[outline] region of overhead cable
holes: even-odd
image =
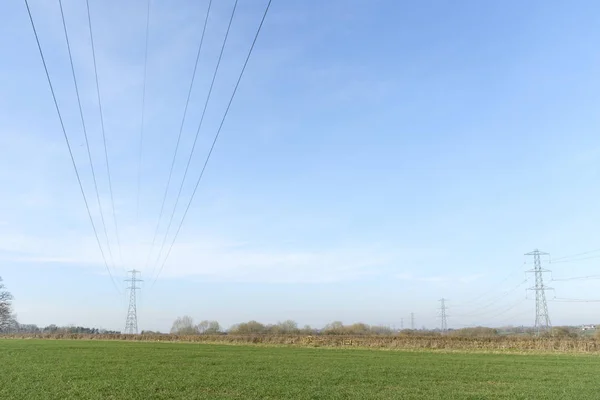
[[[136,213],[136,221],[139,221],[139,215],[140,199],[142,167],[144,134],[145,120],[146,96],[147,68],[148,52],[149,32],[151,5],[151,0],[147,0],[147,10],[146,19],[145,40],[144,61],[143,78],[142,99],[141,114],[141,121],[139,145],[138,167],[137,186]]]
[[[108,179],[108,183],[112,209],[113,219],[115,227],[116,240],[118,246],[122,269],[124,267],[122,264],[122,252],[119,234],[119,228],[117,222],[116,212],[114,200],[112,181],[107,146],[105,130],[104,118],[101,98],[98,75],[96,57],[90,9],[89,4],[89,0],[86,0],[87,13],[93,60],[94,71],[97,95],[97,99],[99,107],[99,112],[100,118],[105,160],[106,164]]]
[[[578,299],[564,298],[560,298],[555,297],[549,301],[558,302],[582,302],[586,303],[595,302],[600,302],[600,300],[594,299]]]
[[[263,15],[259,26],[254,37],[252,44],[249,50],[233,91],[213,141],[198,178],[191,196],[188,202],[181,220],[170,245],[167,253],[163,261],[155,279],[153,285],[155,284],[167,261],[172,251],[173,247],[182,227],[203,176],[218,139],[236,93],[258,38],[271,5],[272,0],[269,0]]]
[[[203,46],[207,24],[211,9],[212,4],[212,0],[210,0],[208,6],[200,40],[197,52],[186,101],[182,118],[177,139],[174,153],[172,158],[166,186],[164,192],[157,222],[154,232],[153,237],[146,261],[146,267],[148,267],[158,234],[160,225],[164,212],[167,197],[171,182],[175,164],[181,140],[183,129],[187,114],[192,91],[194,84],[199,61]],[[153,266],[150,276],[154,276],[154,272],[157,262]]]
[[[478,307],[474,311],[463,314],[459,314],[459,316],[469,316],[476,315],[489,312],[486,309],[498,302],[501,299],[515,291],[520,287],[524,285],[527,281],[529,280],[525,279],[516,286],[504,292],[498,296],[494,297],[491,301],[487,302],[484,306]]]
[[[466,306],[476,302],[483,298],[484,298],[494,293],[494,292],[491,287],[490,289],[486,291],[472,299],[460,304],[456,305],[453,306],[453,308]],[[499,288],[515,274],[515,273],[519,271],[517,269],[513,269],[507,276],[497,283],[496,288]],[[520,266],[519,269],[521,268]]]
[[[577,277],[557,278],[553,278],[552,281],[562,281],[581,280],[587,280],[600,279],[600,275],[590,275],[586,276]]]
[[[562,263],[574,263],[587,260],[600,258],[600,254],[599,256],[592,256],[583,258],[573,259],[561,259],[560,261],[556,261],[552,262],[553,264]]]
[[[599,249],[596,249],[575,254],[572,255],[559,257],[552,260],[551,262],[555,262],[560,260],[572,258],[593,253],[598,252],[600,251],[600,247]]]
[[[24,0],[34,34],[49,86],[53,99],[55,107],[60,123],[63,134],[68,150],[72,164],[79,186],[92,227],[105,267],[116,290],[120,293],[119,289],[114,279],[101,244],[96,227],[91,214],[89,206],[74,157],[71,145],[65,128],[64,123],[57,100],[49,73],[42,48],[39,39],[37,31],[34,23],[29,5],[28,0]]]
[[[114,259],[111,248],[106,226],[102,204],[100,198],[93,160],[92,158],[90,146],[87,133],[87,129],[84,116],[74,65],[69,38],[62,2],[62,0],[59,0],[59,4],[63,26],[68,52],[72,75],[76,94],[82,128],[86,146],[88,158],[90,164],[96,197],[99,209],[99,213],[105,238],[107,245],[107,249],[113,269],[115,269]]]
[[[154,272],[155,267],[157,266],[167,241],[168,237],[182,193],[183,189],[195,151],[200,132],[211,96],[219,69],[224,51],[230,31],[237,7],[238,0],[235,0],[229,22],[221,48],[217,63],[213,74],[211,83],[205,101],[204,106],[192,146],[176,198],[175,203],[173,207],[162,243],[158,252],[154,266],[152,270]]]

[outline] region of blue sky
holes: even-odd
[[[147,259],[181,119],[207,1],[152,1],[140,210],[136,207],[146,2],[91,1],[97,60],[123,260],[119,260],[112,219],[84,4],[63,1],[111,245],[117,264],[114,272],[121,294],[111,284],[96,244],[70,162],[24,5],[20,2],[6,3],[0,16],[0,46],[7,55],[0,64],[0,182],[4,189],[0,204],[0,273],[15,296],[15,308],[21,322],[93,325],[122,330],[127,308],[124,269],[141,268],[145,280],[140,300],[140,327],[167,330],[176,317],[187,313],[197,319],[216,319],[226,326],[252,318],[270,323],[289,318],[318,327],[333,320],[400,326],[414,311],[417,326],[437,327],[438,298],[448,297],[450,327],[474,324],[533,324],[534,301],[525,299],[525,272],[533,261],[522,255],[537,247],[558,257],[598,248],[599,101],[597,4],[593,2],[367,1],[274,1],[270,12],[198,192],[169,260],[155,285]],[[31,0],[31,7],[93,214],[99,221],[57,2]],[[224,111],[266,1],[241,0],[176,217],[178,223]],[[214,4],[171,188],[166,203],[170,212],[198,123],[233,1]],[[599,307],[592,303],[548,303],[553,324],[595,322]],[[548,297],[597,299],[598,281],[552,282]],[[598,259],[552,264],[554,278],[595,274]]]

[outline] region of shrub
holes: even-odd
[[[463,328],[449,332],[450,336],[469,337],[493,337],[498,335],[498,330],[493,328],[481,327],[472,327],[467,328]]]

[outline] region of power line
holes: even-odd
[[[455,305],[452,306],[455,307],[463,307],[467,305],[471,304],[483,298],[484,298],[493,293],[493,291],[489,290],[485,292],[472,299],[461,304]],[[496,289],[500,287],[517,272],[520,270],[515,269],[511,272],[496,285]]]
[[[600,302],[600,300],[592,299],[579,299],[563,298],[559,298],[555,297],[550,301],[559,302],[583,302],[587,303],[592,302]]]
[[[483,314],[488,312],[486,309],[498,302],[501,299],[512,293],[529,281],[526,279],[519,283],[519,284],[495,297],[490,301],[483,306],[477,308],[473,311],[462,314],[458,314],[458,316],[465,316],[467,317],[475,315]]]
[[[461,325],[467,327],[472,327],[479,326],[488,325],[490,321],[503,315],[507,313],[523,303],[528,299],[523,298],[512,304],[506,308],[501,308],[503,310],[485,319],[485,324],[475,324]],[[521,311],[523,312],[510,316],[512,317],[502,319],[502,320],[494,322],[492,323],[497,324],[502,323],[511,319],[516,316],[520,316],[530,312],[528,311]]]
[[[150,10],[151,12],[151,0],[147,0],[147,7],[146,26],[145,39],[144,61],[143,78],[142,100],[141,119],[141,126],[140,130],[139,151],[138,165],[137,188],[136,213],[136,220],[139,221],[140,189],[141,191],[141,171],[143,155],[143,143],[144,133],[145,113],[146,93],[147,71],[148,48],[149,38]]]
[[[495,322],[496,325],[502,324],[507,323],[505,322],[515,319],[513,318],[524,316],[524,315],[529,313],[531,311],[527,310],[524,310],[526,311],[520,312],[521,313],[511,315],[511,316]]]
[[[79,90],[74,65],[69,38],[62,2],[62,0],[59,0],[59,4],[63,26],[69,57],[72,75],[76,94],[83,133],[84,135],[88,158],[90,164],[96,197],[103,230],[106,240],[108,253],[114,270],[115,268],[114,259],[111,248],[106,226],[102,204],[100,198],[98,186],[92,157],[87,132]]]
[[[120,293],[112,274],[99,238],[97,230],[91,214],[89,206],[74,157],[69,139],[65,128],[64,123],[56,97],[45,59],[29,6],[28,0],[24,0],[36,41],[47,79],[61,127],[71,160],[85,205],[86,210],[91,223],[96,240],[107,271],[116,290]]]
[[[560,260],[576,257],[593,253],[598,252],[600,251],[600,247],[599,249],[596,249],[575,254],[572,255],[555,258],[555,259],[551,261],[553,263]]]
[[[481,316],[485,316],[485,318],[495,318],[498,314],[502,314],[507,310],[505,304],[496,308],[488,309],[484,311],[481,311],[467,315],[462,315],[468,318],[469,317],[474,318],[472,317],[478,318]],[[509,306],[508,308],[509,310],[526,301],[527,297],[526,296],[520,299],[519,299],[517,303]],[[493,317],[489,317],[490,314]]]
[[[270,7],[272,0],[269,0],[254,38],[233,91],[218,129],[206,158],[199,177],[195,185],[194,189],[186,207],[185,211],[174,236],[166,256],[162,263],[160,268],[153,283],[154,284],[158,278],[166,263],[181,229],[199,185],[216,144],[227,116],[236,93],[254,48]]]
[[[224,51],[238,4],[238,0],[235,1],[230,18],[218,59],[204,105],[200,120],[191,149],[184,172],[178,192],[163,240],[161,245],[152,271],[154,272],[155,266],[158,265],[161,256],[167,241],[169,232],[173,222],[176,210],[180,200],[184,185],[195,150],[199,135],[214,86]]]
[[[600,279],[600,275],[590,275],[586,276],[577,277],[557,278],[553,278],[552,281],[562,281],[581,280],[585,280]]]
[[[168,176],[166,187],[164,192],[157,223],[146,262],[146,268],[150,262],[150,258],[155,245],[166,202],[167,197],[171,182],[177,156],[182,135],[184,125],[186,118],[192,91],[194,84],[199,61],[204,41],[207,24],[212,4],[212,0],[210,0],[208,6],[196,58],[188,91],[187,97],[176,143],[175,149],[172,160]],[[150,276],[154,276],[154,271],[158,262],[157,260],[153,267]]]
[[[525,298],[521,298],[520,300],[515,303],[514,303],[507,308],[489,317],[488,318],[487,316],[488,320],[494,319],[507,313],[507,312],[512,310],[518,306],[524,303],[527,299]]]
[[[590,256],[592,257],[587,257],[578,259],[570,260],[571,259],[556,261],[552,262],[553,264],[562,263],[573,263],[587,260],[600,258],[600,256]]]
[[[105,159],[107,170],[109,188],[112,210],[116,236],[119,252],[119,256],[122,264],[122,252],[117,221],[114,200],[111,175],[107,147],[103,112],[100,92],[96,58],[90,9],[89,4],[89,0],[86,0],[87,13],[93,60],[95,80],[101,125],[101,129],[103,141]]]

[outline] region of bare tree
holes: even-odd
[[[197,325],[197,329],[200,334],[205,334],[209,327],[209,321],[205,320],[203,320]]]
[[[173,324],[171,330],[171,334],[184,335],[196,335],[199,333],[197,328],[194,324],[194,322],[192,318],[188,316],[184,316],[182,317],[178,317]]]
[[[199,334],[213,335],[217,334],[221,332],[221,328],[219,323],[216,321],[212,321],[204,320],[199,323],[196,328],[197,328]]]
[[[253,320],[251,321],[242,323],[232,326],[229,330],[230,333],[237,334],[262,334],[266,333],[267,327],[261,323]]]
[[[299,332],[298,326],[296,322],[292,320],[285,320],[287,321],[279,322],[275,325],[269,326],[269,333],[276,334],[293,334]]]
[[[376,335],[390,335],[394,334],[394,333],[393,329],[387,326],[382,326],[378,325],[380,326],[371,326],[370,329],[370,333]]]
[[[4,331],[5,331],[9,333],[16,333],[20,331],[21,325],[19,324],[17,320],[17,316],[13,313],[9,318],[7,324],[7,326]],[[3,329],[0,329],[1,332],[2,330]]]
[[[207,334],[216,335],[214,334],[219,334],[221,331],[222,330],[220,324],[216,321],[209,321],[208,327],[205,331],[204,333]]]
[[[3,282],[2,278],[0,276],[0,331],[4,331],[8,329],[12,322],[12,300],[13,298],[10,292],[7,291]]]
[[[313,335],[317,333],[317,330],[312,328],[310,325],[304,325],[304,326],[300,331],[301,334],[306,335]]]
[[[370,326],[364,323],[357,322],[347,327],[346,328],[347,333],[352,334],[359,335],[363,335],[368,334],[370,330]]]
[[[332,335],[341,334],[345,333],[345,327],[341,321],[335,321],[331,323],[326,325],[323,329],[323,333]]]

